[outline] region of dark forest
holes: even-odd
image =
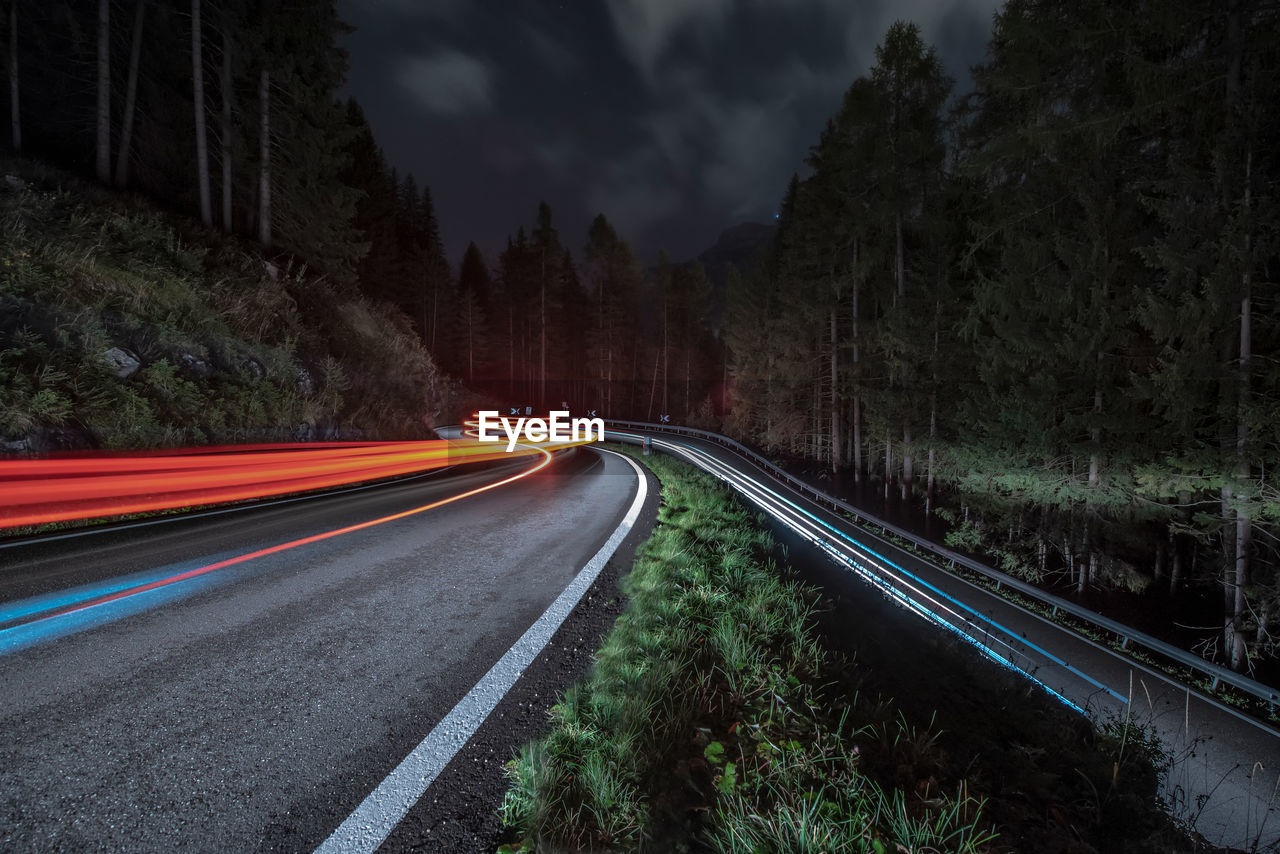
[[[305,264],[309,276],[290,285],[359,295],[428,352],[432,362],[480,400],[674,422],[721,431],[792,463],[943,520],[949,544],[991,557],[1004,571],[1060,589],[1138,593],[1199,622],[1199,651],[1240,671],[1274,666],[1280,622],[1280,491],[1280,364],[1280,12],[1264,0],[1053,3],[1011,0],[998,15],[972,91],[960,91],[910,21],[883,34],[870,71],[852,82],[781,197],[776,229],[749,263],[714,272],[663,256],[646,265],[602,211],[583,236],[559,233],[549,207],[534,200],[496,259],[471,245],[460,259],[445,257],[428,175],[399,174],[389,165],[357,102],[344,97],[343,23],[329,0],[99,0],[8,0],[3,21],[9,149],[188,217],[190,235],[224,233],[251,244],[278,268]],[[53,356],[7,368],[5,438],[76,420],[84,390],[59,385],[65,406],[35,407],[15,377],[45,370]],[[334,406],[334,417],[356,428],[370,408]],[[6,259],[0,290],[20,292]],[[4,326],[0,346],[13,347],[19,331]]]

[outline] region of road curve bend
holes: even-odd
[[[509,478],[530,466],[528,458],[334,495],[23,543],[0,549],[0,760],[0,851],[19,851],[312,849],[329,837],[507,653],[612,537],[637,496],[637,477],[627,460],[581,448],[558,455],[543,471],[420,513],[405,512]],[[57,630],[35,632],[31,614],[49,613],[50,601],[75,602],[258,551],[255,558],[60,616]]]

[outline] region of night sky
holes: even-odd
[[[339,0],[340,14],[357,30],[344,40],[352,58],[347,91],[358,99],[392,165],[431,187],[450,259],[455,267],[468,240],[475,239],[492,261],[510,233],[532,223],[539,199],[549,202],[564,243],[579,254],[590,217],[603,211],[647,263],[663,248],[676,260],[691,258],[712,244],[720,231],[738,222],[771,220],[791,172],[803,171],[803,159],[851,82],[874,63],[874,47],[895,18],[915,21],[963,92],[969,88],[968,67],[982,59],[998,0],[578,0],[498,3],[479,0]]]

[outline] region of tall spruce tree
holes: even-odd
[[[465,365],[464,375],[471,384],[485,377],[489,351],[487,329],[487,315],[492,284],[487,265],[476,243],[470,242],[465,251],[459,268],[457,302],[457,311],[454,326],[456,333],[455,347],[458,351],[456,361]]]

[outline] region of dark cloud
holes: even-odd
[[[603,211],[647,260],[663,247],[675,258],[690,257],[711,243],[720,230],[739,221],[770,219],[791,172],[803,170],[803,158],[850,83],[874,62],[874,47],[895,19],[913,20],[963,90],[969,85],[967,69],[981,60],[997,0],[635,0],[524,2],[507,6],[470,0],[339,0],[340,12],[357,30],[345,41],[352,57],[348,90],[361,102],[392,164],[432,187],[447,245],[456,261],[468,240],[475,239],[492,256],[520,224],[530,225],[539,199],[551,204],[565,244],[578,250],[591,216]]]
[[[470,55],[451,49],[443,49],[426,56],[408,56],[401,59],[396,78],[405,91],[430,111],[447,115],[478,111],[490,108],[492,99],[491,70],[486,63]]]

